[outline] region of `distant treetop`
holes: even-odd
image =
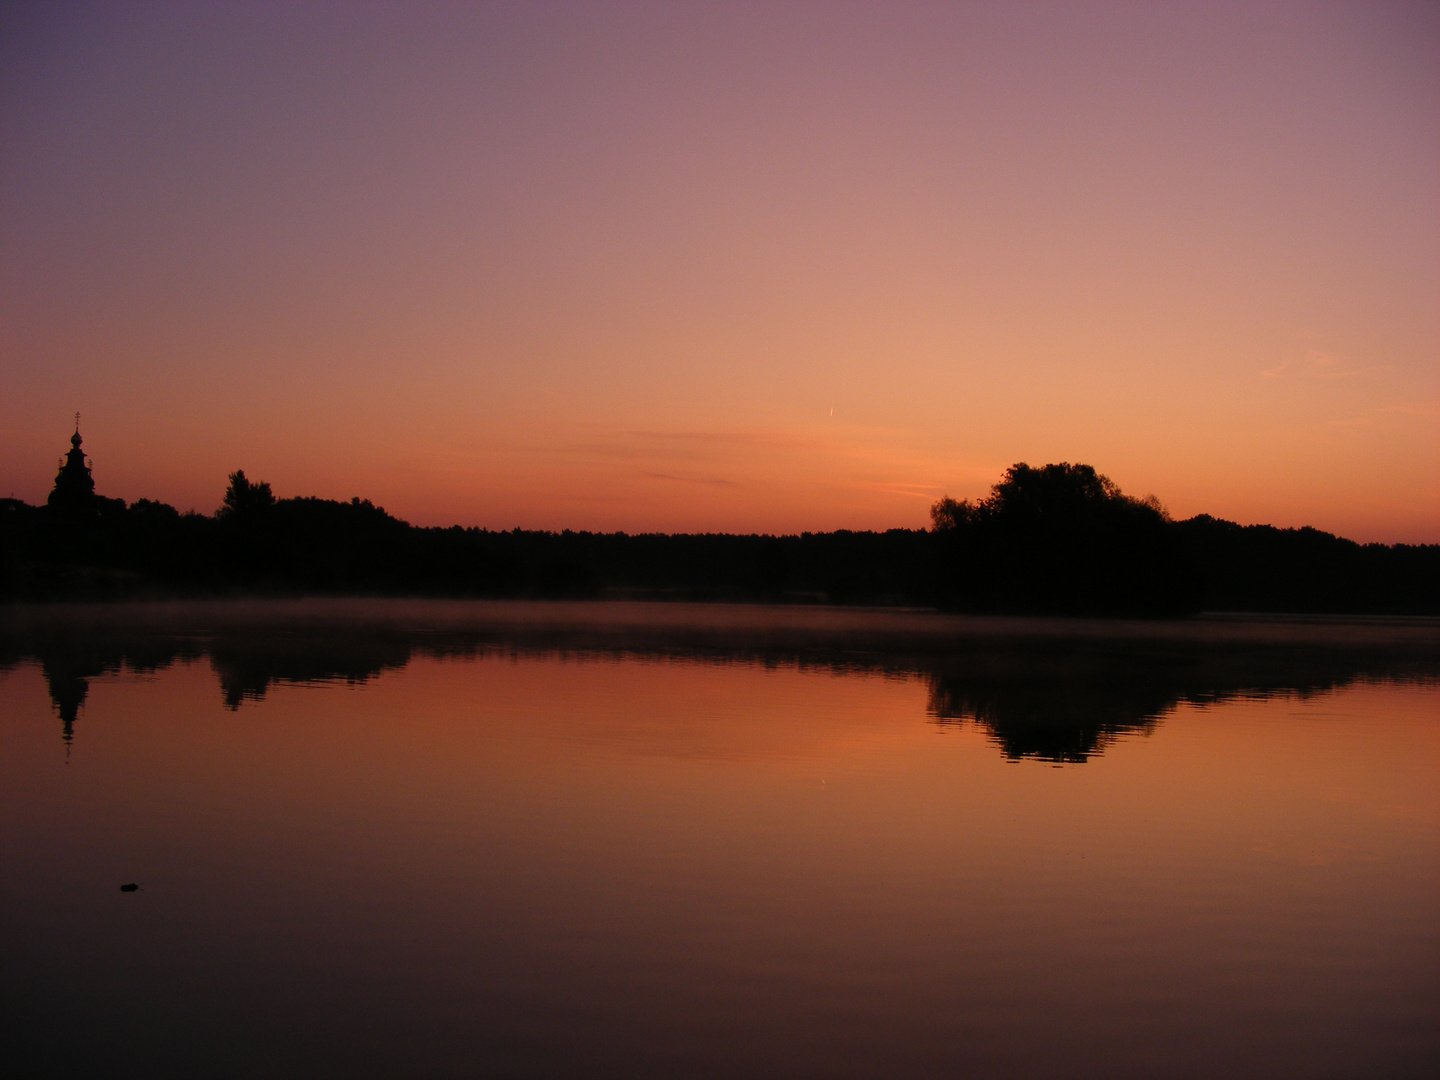
[[[229,485],[224,495],[222,505],[216,512],[217,518],[245,518],[272,508],[276,501],[269,483],[264,481],[251,483],[242,469],[229,474]]]

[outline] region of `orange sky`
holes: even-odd
[[[0,26],[0,494],[42,501],[78,408],[101,493],[214,510],[232,468],[272,481],[278,495],[368,496],[410,521],[552,528],[778,531],[922,525],[938,495],[979,496],[1010,462],[1088,461],[1135,494],[1156,493],[1174,513],[1327,528],[1363,540],[1440,541],[1440,15],[1417,4],[1215,5],[1195,5],[383,5],[6,5]]]

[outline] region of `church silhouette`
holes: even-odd
[[[79,412],[75,416],[75,430],[71,438],[71,449],[61,459],[54,487],[47,500],[47,505],[55,510],[79,513],[94,509],[96,501],[94,480],[92,474],[92,464],[81,449],[82,439],[79,429]]]

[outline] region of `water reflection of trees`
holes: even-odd
[[[942,661],[927,672],[930,715],[939,726],[974,724],[985,730],[1009,759],[1033,758],[1058,763],[1082,763],[1121,736],[1147,734],[1180,704],[1208,705],[1243,697],[1317,694],[1364,680],[1434,680],[1440,666],[1432,657],[1344,649],[1238,648],[1228,643],[1198,643],[1189,648],[1136,644],[1121,648],[1098,648],[1089,643],[1068,650],[1052,648],[984,653]]]
[[[935,673],[930,676],[929,711],[937,724],[956,725],[971,721],[987,729],[996,744],[1011,761],[1029,757],[1055,762],[1083,763],[1119,735],[1148,732],[1180,701],[1177,695],[1162,688],[1118,686],[1092,680],[1071,681],[1046,678],[1000,681]]]
[[[246,701],[260,702],[272,687],[281,684],[307,684],[333,682],[361,684],[387,670],[406,667],[412,655],[412,644],[402,639],[357,635],[317,639],[307,637],[271,638],[218,638],[209,645],[209,658],[219,680],[225,706],[233,711]]]
[[[277,685],[328,682],[362,683],[386,671],[402,669],[415,657],[535,656],[667,658],[921,677],[929,684],[929,717],[942,728],[972,724],[985,731],[1007,758],[1083,763],[1118,737],[1149,732],[1180,703],[1207,704],[1243,695],[1320,692],[1364,679],[1440,679],[1440,652],[1423,633],[1409,649],[1337,636],[1329,643],[1298,645],[1281,637],[1261,645],[1201,635],[1190,641],[1098,640],[1094,637],[982,638],[917,646],[916,640],[809,639],[757,641],[743,633],[615,633],[553,626],[458,632],[353,626],[268,627],[255,625],[209,634],[178,634],[112,625],[106,627],[0,628],[0,667],[38,661],[68,748],[94,679],[123,671],[154,673],[178,661],[207,659],[218,677],[222,703],[231,710],[262,699]]]

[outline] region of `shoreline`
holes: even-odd
[[[1440,658],[1440,616],[1335,615],[1216,612],[1181,618],[1156,619],[956,614],[918,608],[624,600],[486,600],[314,597],[94,602],[0,603],[0,633],[13,638],[67,631],[195,637],[264,633],[293,637],[331,632],[429,637],[462,636],[570,639],[651,644],[860,649],[864,651],[932,654],[986,648],[1063,646],[1228,649],[1249,648],[1379,653]]]

